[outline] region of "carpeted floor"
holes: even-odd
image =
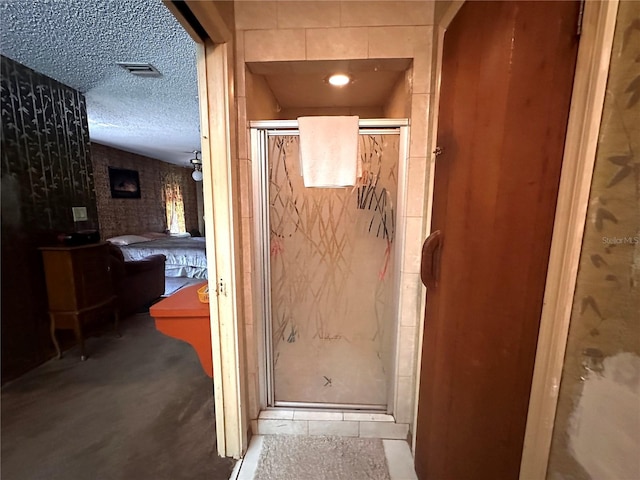
[[[152,319],[146,314],[139,314],[124,320],[121,325],[122,338],[117,338],[111,333],[88,339],[87,344],[88,360],[80,363],[76,349],[66,352],[63,360],[52,360],[3,387],[1,397],[1,471],[3,480],[81,480],[88,479],[111,480],[228,480],[235,462],[231,459],[222,459],[216,455],[214,416],[211,380],[204,374],[194,351],[188,344],[156,332]]]
[[[390,480],[382,440],[373,439],[327,436],[323,437],[317,436],[308,437],[302,436],[266,435],[263,441],[262,449],[254,480]]]

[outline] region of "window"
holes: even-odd
[[[186,233],[184,206],[182,192],[182,179],[177,175],[173,173],[169,173],[164,175],[163,184],[163,193],[166,213],[167,227],[170,234]]]

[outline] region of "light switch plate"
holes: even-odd
[[[86,207],[72,207],[73,217],[74,222],[84,221],[88,220]]]

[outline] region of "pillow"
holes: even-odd
[[[107,241],[115,245],[122,246],[138,243],[150,241],[150,239],[142,236],[134,235],[124,235],[122,236],[118,236],[107,239]]]

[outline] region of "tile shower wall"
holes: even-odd
[[[2,121],[1,153],[2,233],[2,377],[3,382],[46,360],[53,352],[48,332],[47,302],[43,268],[37,247],[55,242],[57,234],[97,225],[96,201],[89,148],[89,136],[84,95],[75,90],[3,56],[2,55],[0,80]],[[76,226],[73,221],[71,206],[86,206],[89,222]]]
[[[547,476],[549,480],[632,479],[640,478],[640,407],[640,156],[640,65],[637,58],[640,41],[640,2],[621,1],[619,7],[611,61],[576,288]]]
[[[406,258],[401,269],[399,357],[398,367],[395,373],[397,392],[394,400],[396,420],[402,423],[412,423],[419,324],[422,314],[420,307],[423,291],[419,277],[419,252],[426,228],[424,214],[428,171],[431,158],[429,144],[429,117],[433,96],[431,72],[434,2],[384,2],[335,2],[313,1],[299,2],[244,1],[235,3],[236,32],[235,41],[236,71],[236,88],[238,111],[238,157],[240,165],[240,200],[243,213],[241,235],[243,262],[246,334],[249,408],[249,417],[256,420],[259,412],[257,348],[258,334],[253,317],[252,286],[249,278],[252,266],[251,195],[249,144],[247,131],[250,94],[246,89],[245,62],[387,58],[411,58],[413,62],[404,87],[411,85],[407,96],[411,125],[408,176],[409,183],[406,195]],[[282,112],[276,110],[262,115],[261,119],[279,119]],[[393,112],[405,111],[407,107],[394,103]]]
[[[161,232],[167,229],[166,216],[162,192],[162,180],[164,175],[170,173],[176,174],[180,177],[185,208],[185,223],[187,231],[198,228],[198,213],[196,183],[191,176],[192,169],[183,167],[99,144],[93,143],[91,149],[97,197],[97,206],[101,235],[104,239],[119,235],[149,232]],[[108,171],[108,166],[139,171],[141,199],[111,199]]]

